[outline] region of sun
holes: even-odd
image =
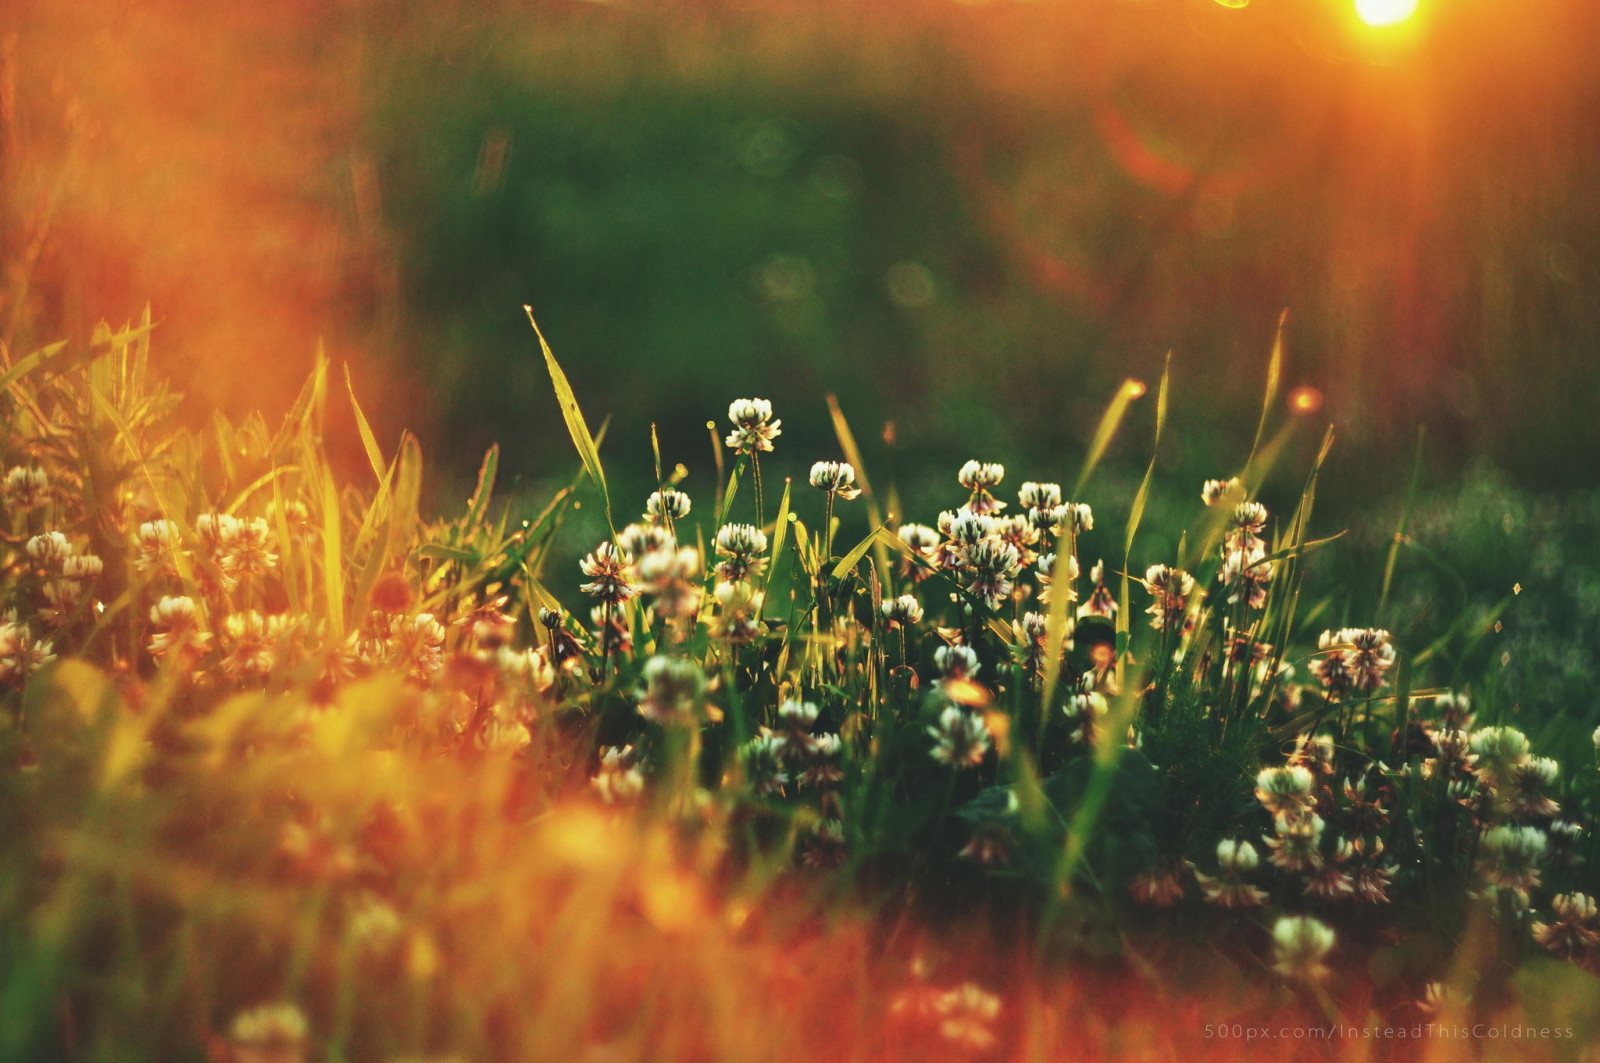
[[[1418,6],[1418,0],[1355,0],[1356,11],[1360,18],[1370,26],[1378,27],[1394,25],[1404,21],[1414,15]]]

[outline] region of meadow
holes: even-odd
[[[1426,646],[1350,615],[1345,594],[1307,578],[1308,560],[1341,544],[1315,521],[1316,483],[1330,448],[1307,470],[1274,467],[1295,421],[1281,410],[1273,358],[1254,449],[1194,491],[1175,553],[1144,548],[1149,476],[1122,513],[1091,503],[1099,458],[1153,400],[1152,448],[1180,397],[1130,381],[1112,397],[1069,491],[976,459],[951,472],[946,511],[900,520],[892,484],[873,494],[847,420],[835,409],[836,455],[811,463],[785,454],[781,404],[736,398],[715,427],[716,491],[680,492],[672,455],[652,454],[658,486],[646,499],[612,498],[597,439],[549,346],[543,356],[576,451],[571,479],[532,520],[508,522],[491,450],[465,510],[429,521],[418,512],[422,455],[410,436],[385,449],[348,386],[321,363],[279,428],[258,417],[198,434],[170,423],[174,395],[148,372],[150,322],[7,360],[4,872],[6,1059],[374,1059],[1050,1058],[1070,1049],[1114,1058],[1237,1057],[1247,1039],[1275,1038],[1275,1058],[1365,1057],[1378,1038],[1437,1059],[1483,1050],[1565,1059],[1593,1040],[1600,917],[1590,894],[1599,781],[1593,711],[1524,719],[1505,692],[1504,661],[1481,652],[1503,610],[1463,618]],[[370,464],[367,484],[340,484],[321,445],[328,405],[348,403]],[[546,566],[569,512],[584,504],[614,527],[573,566]],[[1254,498],[1267,478],[1289,476],[1302,485],[1293,508],[1274,513]],[[866,509],[873,532],[838,542],[836,510]],[[1382,612],[1404,529],[1380,578]]]

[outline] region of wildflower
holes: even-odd
[[[809,733],[819,716],[819,708],[815,703],[795,698],[787,698],[776,709],[776,720],[779,730],[774,743],[775,752],[784,763],[791,765],[803,764],[813,752],[814,740]]]
[[[601,747],[598,772],[589,781],[602,801],[608,804],[622,804],[638,796],[643,790],[645,779],[632,744],[619,747]]]
[[[997,1041],[992,1026],[999,1013],[1001,1002],[999,997],[986,991],[974,983],[966,982],[940,995],[933,1001],[933,1010],[938,1017],[938,1029],[941,1036],[951,1042],[973,1051],[983,1051],[993,1046]]]
[[[1168,860],[1143,871],[1130,882],[1129,889],[1135,900],[1141,903],[1160,908],[1169,908],[1182,898],[1186,890],[1185,877],[1189,867],[1183,860]]]
[[[1355,834],[1376,834],[1388,825],[1390,814],[1383,804],[1383,791],[1369,781],[1368,775],[1364,774],[1355,780],[1345,779],[1341,790],[1346,801],[1345,814]]]
[[[302,1011],[291,1003],[275,1003],[259,1006],[238,1014],[230,1025],[228,1038],[234,1059],[242,1063],[286,1063],[303,1059],[310,1027]]]
[[[802,857],[803,866],[815,869],[836,868],[843,863],[845,855],[843,822],[834,818],[827,818],[816,822],[811,826]]]
[[[1262,839],[1270,852],[1269,860],[1276,866],[1289,872],[1305,872],[1315,869],[1320,863],[1319,845],[1325,822],[1313,812],[1293,814],[1279,812],[1274,819],[1275,835]]]
[[[1093,674],[1082,677],[1076,690],[1067,697],[1061,709],[1072,727],[1071,736],[1075,741],[1091,744],[1095,741],[1099,722],[1109,713],[1109,705],[1104,695],[1094,689]]]
[[[217,559],[220,568],[226,578],[235,580],[261,574],[277,563],[277,555],[269,549],[271,541],[268,524],[262,517],[243,520],[228,518],[221,539]]]
[[[918,523],[904,523],[896,533],[912,554],[926,562],[928,566],[938,567],[938,550],[943,537],[934,529]],[[902,574],[916,582],[920,582],[932,574],[929,567],[918,565],[908,557],[903,564]]]
[[[69,580],[85,582],[98,578],[103,572],[104,564],[101,558],[92,554],[67,556],[62,563],[62,576]]]
[[[31,537],[27,542],[25,549],[31,560],[41,569],[53,570],[59,568],[62,562],[71,555],[72,545],[65,535],[58,531],[51,531]]]
[[[1509,727],[1487,727],[1472,733],[1469,746],[1476,758],[1475,771],[1479,779],[1487,788],[1498,789],[1510,785],[1517,771],[1530,761],[1530,745],[1525,735],[1517,729]]]
[[[976,654],[970,647],[962,645],[940,646],[935,652],[934,658],[936,667],[944,679],[970,679],[975,677],[981,667]]]
[[[1350,675],[1356,689],[1371,694],[1384,684],[1386,674],[1395,662],[1395,651],[1390,642],[1390,634],[1384,629],[1359,629],[1345,632],[1350,647],[1345,653],[1345,668]]]
[[[1243,486],[1237,476],[1226,480],[1214,479],[1204,481],[1201,496],[1204,503],[1208,507],[1213,506],[1225,497],[1229,491],[1243,492]]]
[[[1299,816],[1310,812],[1315,803],[1314,786],[1315,782],[1311,771],[1302,765],[1295,764],[1285,767],[1265,768],[1257,774],[1255,796],[1267,811],[1275,815]]]
[[[1312,671],[1318,678],[1330,698],[1342,698],[1352,687],[1352,678],[1345,665],[1345,660],[1338,636],[1333,631],[1323,631],[1318,640],[1318,649],[1323,655],[1312,667]]]
[[[728,416],[734,427],[724,442],[730,448],[740,453],[770,452],[774,450],[772,440],[781,434],[781,421],[772,419],[772,405],[768,400],[752,398],[735,400],[729,407]]]
[[[1535,827],[1503,825],[1487,831],[1480,840],[1480,865],[1485,879],[1491,886],[1521,894],[1538,886],[1540,879],[1539,865],[1543,858],[1547,847],[1547,836]]]
[[[1257,501],[1243,501],[1236,506],[1231,517],[1231,522],[1236,531],[1258,537],[1264,529],[1269,516],[1267,508]]]
[[[664,549],[645,554],[635,565],[637,577],[644,590],[653,595],[656,611],[668,619],[682,619],[694,615],[699,607],[702,591],[698,578],[701,569],[699,552],[690,546],[679,549]]]
[[[1078,617],[1097,616],[1109,619],[1114,617],[1119,605],[1104,581],[1104,564],[1102,559],[1091,568],[1090,577],[1094,582],[1095,586],[1087,602],[1078,609]]]
[[[896,627],[909,627],[921,622],[923,615],[923,610],[915,595],[905,594],[881,603],[881,614],[890,625]]]
[[[509,645],[500,645],[495,654],[495,664],[507,682],[525,687],[534,692],[542,693],[549,690],[555,683],[555,671],[550,662],[547,650],[543,647],[522,650],[518,650]]]
[[[209,649],[211,635],[200,630],[200,620],[194,600],[187,596],[163,596],[149,611],[150,623],[161,630],[152,635],[148,648],[152,656],[160,658],[174,652],[195,657],[202,655]]]
[[[789,780],[779,754],[777,741],[770,732],[764,732],[749,740],[740,750],[740,757],[746,779],[753,792],[763,797],[780,793]]]
[[[224,618],[224,630],[231,647],[221,662],[224,670],[232,678],[243,680],[258,680],[266,678],[271,672],[275,663],[275,646],[282,629],[281,618],[277,616],[266,618],[252,609],[245,613],[236,613]]]
[[[487,659],[509,644],[515,633],[516,619],[505,610],[510,600],[508,595],[498,595],[481,603],[456,620],[454,625],[467,629],[475,646]]]
[[[848,500],[856,498],[861,492],[855,485],[856,474],[853,466],[846,462],[820,461],[813,464],[809,474],[809,482],[811,486]]]
[[[45,470],[37,466],[17,466],[8,470],[0,490],[9,508],[15,511],[26,513],[45,504],[49,496],[49,477]]]
[[[763,530],[749,524],[727,524],[718,530],[715,543],[716,552],[723,559],[715,566],[719,578],[728,581],[748,580],[761,577],[765,569],[768,540]]]
[[[1193,577],[1183,570],[1159,564],[1147,568],[1143,582],[1145,589],[1154,599],[1147,611],[1151,617],[1151,627],[1161,631],[1173,626],[1184,618],[1189,598],[1196,586]]]
[[[756,591],[747,581],[720,582],[715,589],[714,596],[718,606],[718,614],[712,626],[713,634],[736,644],[747,644],[762,634],[760,619],[764,602],[764,594]]]
[[[1049,652],[1048,641],[1049,617],[1046,613],[1031,611],[1023,614],[1021,621],[1013,622],[1012,628],[1019,644],[1023,649],[1023,661],[1028,668],[1037,673],[1042,671],[1046,664]],[[1069,615],[1064,620],[1060,643],[1060,653],[1070,651],[1073,647],[1072,635],[1075,629],[1075,623]]]
[[[691,499],[686,493],[672,488],[664,488],[651,493],[647,499],[644,518],[654,524],[659,524],[687,517],[691,510]]]
[[[390,658],[404,669],[412,680],[419,684],[425,684],[437,675],[443,664],[443,648],[447,631],[432,614],[424,612],[396,623],[391,628]]]
[[[1005,508],[1005,504],[994,497],[992,491],[1004,478],[1004,466],[998,463],[985,463],[969,459],[958,472],[958,482],[972,493],[964,508],[970,512],[981,515],[994,514]]]
[[[1054,552],[1042,554],[1037,560],[1035,568],[1036,579],[1039,586],[1038,601],[1042,604],[1050,604],[1052,597],[1057,556]],[[1068,555],[1065,576],[1068,582],[1067,597],[1068,604],[1077,600],[1077,591],[1073,585],[1080,576],[1080,568],[1076,556]]]
[[[677,544],[676,537],[664,525],[631,523],[617,534],[617,545],[629,560],[641,558],[655,551],[675,548]]]
[[[937,725],[928,727],[927,732],[935,740],[931,755],[939,762],[959,769],[976,766],[982,762],[992,745],[990,733],[982,718],[951,704],[940,714]]]
[[[1594,898],[1580,892],[1556,895],[1551,902],[1553,919],[1549,922],[1537,921],[1533,924],[1532,933],[1536,942],[1551,952],[1569,959],[1579,958],[1600,946],[1600,911]]]
[[[1554,816],[1560,809],[1559,804],[1548,796],[1547,791],[1554,786],[1559,773],[1559,766],[1552,758],[1533,757],[1513,768],[1504,798],[1507,812],[1513,819],[1544,819]]]
[[[987,867],[1002,867],[1009,861],[1012,841],[1009,831],[1001,824],[989,823],[974,829],[967,843],[957,854],[959,859],[968,860]]]
[[[1041,542],[1041,531],[1025,515],[1019,514],[1008,519],[1001,519],[995,532],[1001,541],[1013,547],[1019,556],[1019,568],[1025,568],[1032,565],[1036,559],[1037,553],[1034,548]]]
[[[1352,886],[1356,898],[1364,903],[1373,904],[1388,903],[1388,893],[1396,868],[1395,864],[1383,861],[1384,846],[1381,839],[1373,838],[1364,841],[1353,849],[1360,855],[1352,875]]]
[[[638,691],[640,715],[653,722],[664,725],[689,721],[697,718],[704,703],[706,684],[704,672],[698,663],[690,659],[657,655],[647,660],[642,671],[643,685]]]
[[[15,613],[8,613],[0,622],[0,684],[9,684],[24,680],[42,667],[55,659],[53,643],[34,639],[26,624],[18,622]]]
[[[836,786],[844,777],[841,761],[843,742],[837,733],[825,733],[809,740],[809,759],[798,779],[800,786],[812,788],[826,788]]]
[[[1355,879],[1347,869],[1356,859],[1356,849],[1348,839],[1335,838],[1330,852],[1322,855],[1320,862],[1305,873],[1304,891],[1306,895],[1314,898],[1331,901],[1352,899],[1356,893]]]
[[[632,572],[628,559],[611,543],[604,541],[580,562],[580,570],[592,581],[581,585],[580,590],[607,605],[617,605],[634,597],[638,592],[632,581]]]
[[[179,541],[179,532],[176,524],[170,520],[162,519],[141,523],[137,532],[137,541],[139,556],[135,563],[136,569],[142,573],[157,567],[170,567],[172,553]]]
[[[1009,543],[993,538],[984,538],[967,549],[966,590],[983,601],[991,608],[997,607],[1011,592],[1014,577],[1021,567],[1017,549]]]
[[[1056,483],[1039,483],[1028,481],[1021,485],[1018,496],[1021,507],[1028,510],[1052,510],[1062,504],[1062,494],[1060,485]]]
[[[399,938],[403,929],[403,922],[399,913],[389,904],[381,898],[368,893],[357,901],[349,917],[347,934],[357,947],[370,954],[383,955]]]
[[[1287,979],[1308,982],[1321,981],[1328,973],[1323,961],[1336,942],[1333,930],[1315,918],[1308,916],[1282,916],[1275,922],[1272,933],[1274,962],[1273,970]]]
[[[1248,841],[1225,839],[1218,843],[1215,854],[1221,871],[1217,878],[1196,872],[1196,877],[1201,886],[1207,901],[1224,908],[1257,907],[1265,903],[1267,894],[1243,881],[1244,875],[1254,871],[1259,864],[1259,855]]]

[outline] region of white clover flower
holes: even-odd
[[[62,575],[68,579],[78,581],[89,581],[99,577],[103,573],[104,564],[101,558],[93,554],[71,555],[62,561]]]
[[[944,679],[971,679],[975,677],[980,667],[977,655],[971,648],[963,645],[939,646],[934,655],[935,665]]]
[[[771,420],[773,411],[771,403],[766,399],[753,398],[735,400],[729,407],[728,416],[734,427],[725,440],[728,447],[741,453],[770,452],[774,449],[772,441],[781,434],[781,420]]]
[[[972,490],[986,490],[997,486],[1002,482],[1005,472],[1004,466],[999,463],[985,463],[969,459],[958,472],[958,481],[962,487]]]
[[[1225,871],[1249,872],[1254,870],[1259,864],[1259,857],[1254,847],[1247,841],[1232,839],[1224,839],[1218,842],[1216,849],[1216,856],[1219,866]]]
[[[580,590],[604,603],[615,605],[630,599],[639,592],[632,581],[632,569],[627,558],[610,542],[602,542],[579,563],[582,574],[590,578],[590,582],[581,585]]]
[[[235,1046],[259,1050],[270,1049],[293,1056],[301,1051],[309,1035],[309,1025],[303,1012],[293,1004],[280,1002],[258,1006],[238,1014],[230,1025],[228,1038]]]
[[[787,698],[778,706],[776,713],[778,722],[784,729],[797,732],[808,732],[819,717],[819,708],[815,703],[795,698]]]
[[[697,612],[702,597],[702,589],[699,579],[701,569],[699,551],[692,547],[663,549],[644,554],[635,565],[636,576],[644,591],[652,595],[658,614],[670,618],[685,618]]]
[[[1038,483],[1029,481],[1023,483],[1019,490],[1019,504],[1026,510],[1052,510],[1062,504],[1062,490],[1058,483]]]
[[[1231,520],[1236,529],[1257,536],[1264,530],[1269,517],[1268,509],[1258,501],[1247,501],[1237,504],[1231,516]]]
[[[152,635],[148,648],[152,656],[159,658],[176,651],[196,656],[203,654],[209,647],[211,635],[200,630],[200,619],[195,601],[187,596],[164,596],[148,611],[151,624],[161,630]]]
[[[681,723],[698,718],[704,704],[706,678],[698,662],[685,658],[656,655],[647,661],[642,670],[643,685],[638,691],[640,716],[659,724]]]
[[[820,461],[813,464],[809,474],[809,482],[811,486],[846,499],[853,499],[862,492],[855,486],[856,474],[853,466],[846,462]]]
[[[1600,908],[1593,897],[1580,892],[1556,895],[1551,901],[1552,921],[1535,921],[1532,930],[1535,941],[1551,952],[1569,959],[1579,959],[1600,948]]]
[[[912,626],[920,622],[923,616],[922,606],[914,595],[905,594],[881,603],[881,615],[892,625],[902,627]]]
[[[949,705],[940,715],[937,725],[928,727],[926,732],[935,740],[931,753],[935,760],[960,770],[980,764],[993,744],[987,725],[981,717],[970,713],[955,705]]]
[[[14,613],[8,613],[0,622],[0,684],[10,684],[25,680],[42,667],[55,659],[52,642],[34,639],[27,625],[18,621]]]
[[[51,531],[31,537],[27,542],[25,549],[31,560],[40,567],[53,569],[58,567],[72,554],[72,545],[65,535],[59,531]]]
[[[667,519],[678,520],[687,517],[691,510],[691,499],[686,493],[672,488],[664,488],[651,493],[647,499],[644,518],[654,523],[660,523]]]
[[[677,547],[677,539],[664,525],[647,523],[630,523],[617,534],[617,545],[628,560],[641,558],[656,551]]]
[[[726,581],[717,583],[714,594],[718,607],[718,614],[712,627],[712,633],[719,638],[725,638],[737,644],[748,643],[761,634],[760,619],[764,602],[764,593],[756,591],[747,581]]]
[[[1202,489],[1201,496],[1205,505],[1209,507],[1214,505],[1225,497],[1230,490],[1243,492],[1243,486],[1237,476],[1226,480],[1214,479],[1205,481]]]
[[[45,470],[37,466],[18,466],[9,469],[0,490],[11,509],[25,513],[40,507],[48,500],[49,478]]]
[[[1481,838],[1479,851],[1481,867],[1485,880],[1493,887],[1521,894],[1538,886],[1540,879],[1539,865],[1543,861],[1548,845],[1547,836],[1535,827],[1502,825],[1486,832]]]
[[[1257,774],[1255,796],[1268,812],[1293,814],[1310,811],[1315,802],[1314,790],[1314,778],[1310,770],[1302,765],[1296,764],[1284,767],[1270,767],[1262,770]]]
[[[740,750],[740,757],[746,780],[752,791],[758,795],[767,796],[778,794],[790,780],[780,756],[780,744],[776,737],[769,733],[762,733],[749,740]]]
[[[1525,735],[1514,727],[1483,727],[1471,735],[1470,748],[1476,759],[1475,771],[1486,786],[1493,788],[1504,787],[1510,783],[1516,770],[1529,762],[1531,746]]]
[[[715,542],[716,551],[722,559],[715,567],[720,579],[730,581],[746,580],[760,577],[765,570],[768,539],[764,532],[754,525],[733,523],[725,525],[718,530]]]
[[[632,744],[619,747],[601,747],[599,769],[589,782],[602,801],[608,804],[619,804],[632,800],[642,792],[645,784],[645,777]]]
[[[1147,611],[1151,618],[1151,627],[1160,630],[1173,625],[1183,618],[1187,609],[1189,599],[1195,588],[1195,580],[1190,574],[1180,569],[1157,563],[1146,569],[1143,584],[1153,600]]]
[[[1274,818],[1275,835],[1262,838],[1269,851],[1269,859],[1275,866],[1290,872],[1310,872],[1321,864],[1319,848],[1325,823],[1315,812],[1279,813]]]
[[[1335,944],[1335,932],[1322,922],[1310,916],[1282,916],[1275,922],[1272,933],[1275,972],[1288,979],[1309,982],[1321,981],[1328,974],[1323,961]]]

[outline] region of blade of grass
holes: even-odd
[[[1246,464],[1254,457],[1264,436],[1267,423],[1280,386],[1282,372],[1284,331],[1289,310],[1284,309],[1280,314],[1270,355],[1264,400],[1257,431]]]
[[[524,310],[538,338],[566,426],[587,472],[600,490],[608,524],[614,539],[615,531],[609,493],[595,441],[588,428],[570,385],[537,323],[530,306],[525,305]]]

